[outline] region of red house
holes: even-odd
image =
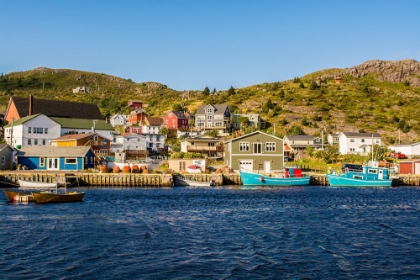
[[[164,118],[163,125],[165,127],[171,130],[175,130],[182,129],[180,130],[187,129],[188,129],[188,117],[183,114],[185,113],[178,111],[169,111]]]
[[[142,109],[143,109],[143,102],[139,100],[129,100],[128,102],[128,106],[131,110]]]
[[[128,117],[128,123],[132,125],[137,124],[141,124],[145,119],[149,115],[142,109],[134,109],[136,110],[132,111]]]

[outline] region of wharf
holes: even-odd
[[[153,174],[131,173],[100,173],[96,172],[90,173],[85,172],[63,173],[51,172],[31,170],[25,171],[6,171],[0,172],[0,184],[4,187],[9,187],[18,186],[18,179],[33,181],[44,182],[48,183],[57,182],[61,185],[70,187],[75,186],[86,186],[91,187],[100,186],[104,187],[108,186],[113,187],[117,186],[132,187],[170,187],[173,183],[173,174]],[[203,174],[183,174],[188,179],[203,182],[215,181],[217,186],[228,185],[242,185],[240,175],[236,173],[212,174]],[[412,176],[403,176],[393,177],[392,186],[420,186],[420,177]],[[325,174],[310,174],[310,185],[328,186],[328,181]]]

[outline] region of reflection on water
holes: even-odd
[[[84,189],[87,193],[83,202],[66,204],[17,204],[5,202],[4,195],[0,196],[0,279],[54,279],[58,278],[75,279],[152,279],[189,279],[194,278],[217,279],[256,279],[313,278],[341,279],[402,278],[411,279],[420,277],[420,238],[418,232],[420,217],[420,188],[339,188],[317,187],[258,187],[225,186],[212,188],[195,187],[153,188],[104,188]]]

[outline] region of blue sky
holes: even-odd
[[[340,1],[304,0],[290,1],[272,0],[120,0],[116,1],[96,0],[0,0],[0,73],[6,73],[29,70],[37,67],[62,68],[109,74],[138,82],[155,81],[177,90],[200,90],[207,86],[211,89],[225,90],[232,86],[238,88],[266,82],[282,81],[327,68],[348,68],[373,59],[390,60],[413,59],[420,61],[420,0],[364,0]]]

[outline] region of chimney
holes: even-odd
[[[33,96],[31,95],[29,95],[29,110],[28,114],[29,116],[33,114]]]

